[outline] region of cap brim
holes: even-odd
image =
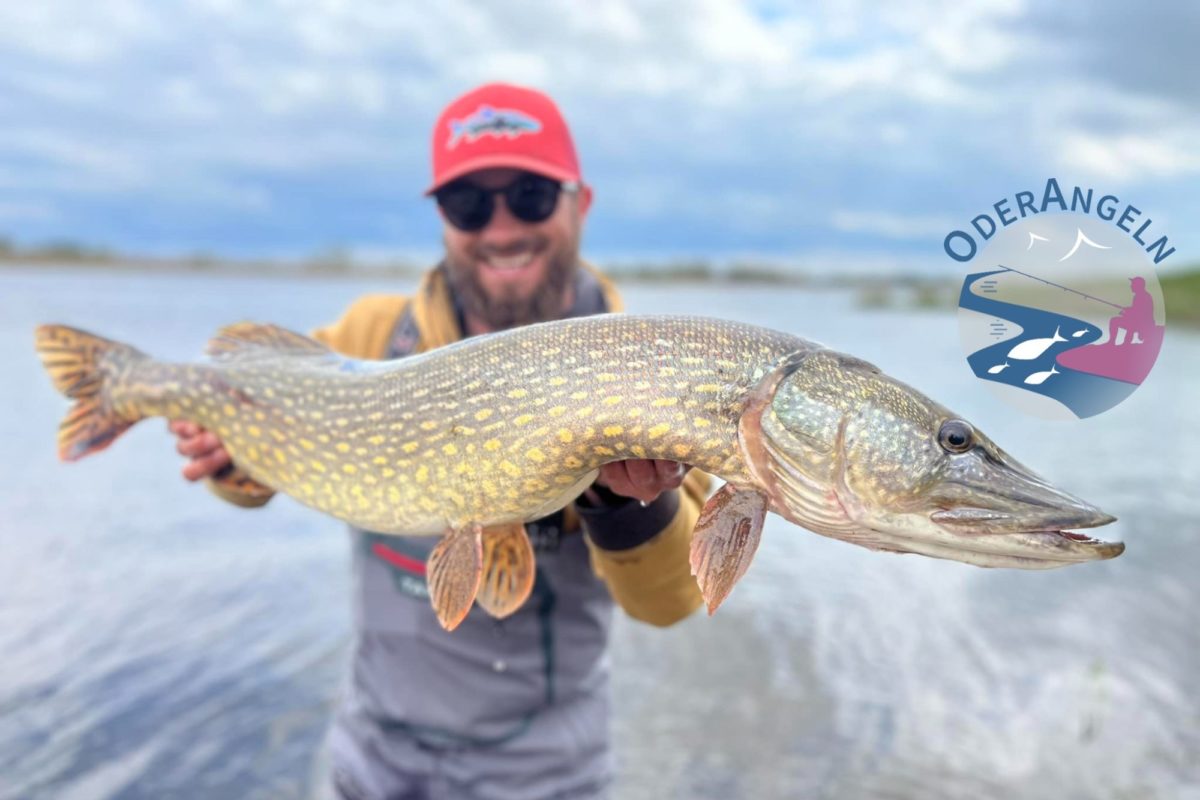
[[[424,195],[429,196],[448,183],[476,171],[494,168],[508,168],[524,170],[562,181],[581,181],[581,177],[562,167],[533,157],[507,154],[487,154],[462,162],[438,177],[437,181],[424,191]]]

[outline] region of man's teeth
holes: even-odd
[[[532,260],[533,256],[533,252],[525,252],[514,255],[506,256],[491,255],[487,260],[488,265],[494,269],[501,270],[516,270],[526,267]]]

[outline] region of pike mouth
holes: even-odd
[[[1114,522],[1116,518],[1096,508],[1082,504],[1069,512],[1059,511],[1052,520],[1023,520],[1020,513],[1013,514],[978,508],[959,508],[936,511],[929,518],[960,537],[955,546],[981,555],[1051,566],[1094,560],[1106,560],[1119,556],[1125,549],[1124,543],[1108,541],[1071,529],[1100,527]]]

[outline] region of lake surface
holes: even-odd
[[[625,290],[630,311],[700,313],[747,320],[797,333],[866,358],[973,420],[1019,460],[1121,518],[1101,534],[1129,545],[1118,560],[1045,572],[996,571],[918,557],[876,553],[814,535],[771,517],[753,567],[713,619],[699,614],[666,631],[619,619],[613,651],[617,799],[675,798],[1200,798],[1200,457],[1200,335],[1172,328],[1151,378],[1126,403],[1088,421],[1054,422],[1016,415],[975,378],[962,357],[953,313],[858,312],[849,295],[751,287],[632,287]],[[302,330],[330,320],[361,292],[407,290],[383,281],[217,277],[35,269],[0,273],[0,696],[0,798],[305,797],[350,644],[348,543],[339,523],[282,498],[255,512],[232,508],[178,477],[180,461],[159,419],[138,425],[102,456],[63,466],[55,459],[54,432],[67,404],[52,391],[32,351],[32,326],[43,321],[67,322],[127,341],[158,356],[193,359],[217,326],[241,319],[273,321]]]

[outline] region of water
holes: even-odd
[[[1200,538],[1193,493],[1200,482],[1200,336],[1172,329],[1151,379],[1121,407],[1083,422],[1052,422],[1017,415],[992,396],[963,363],[953,315],[854,311],[849,296],[761,288],[631,287],[626,294],[630,310],[707,313],[789,329],[871,360],[975,421],[1024,463],[1122,518],[1104,534],[1128,542],[1120,559],[1048,572],[991,571],[918,557],[875,553],[813,535],[771,517],[755,564],[714,618],[699,614],[667,631],[619,621],[614,648],[614,728],[621,800],[673,798],[1200,798]],[[0,798],[304,797],[346,659],[349,621],[348,549],[340,524],[281,498],[259,511],[236,510],[177,477],[179,462],[158,419],[141,424],[103,455],[64,467],[54,458],[53,431],[66,406],[51,390],[32,353],[31,327],[41,321],[65,321],[125,339],[164,357],[192,358],[217,326],[243,318],[278,321],[303,330],[329,320],[361,292],[405,288],[362,280],[295,280],[34,270],[0,273],[0,443],[0,733]]]

